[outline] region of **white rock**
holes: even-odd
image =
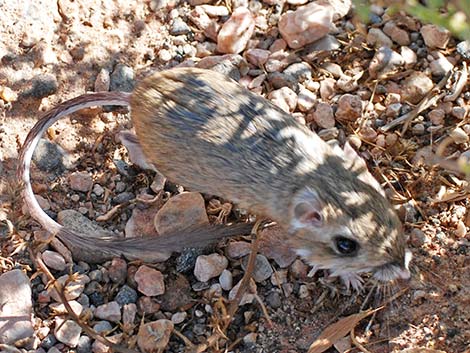
[[[280,32],[283,38],[292,49],[297,49],[314,42],[327,35],[332,25],[334,11],[331,6],[320,5],[314,2],[307,5],[300,7],[295,11],[288,11],[281,16],[278,26]]]
[[[52,251],[47,250],[42,253],[42,258],[45,264],[49,267],[55,270],[62,271],[66,268],[66,264],[65,260],[59,253]]]
[[[64,322],[57,316],[55,323],[55,329],[54,334],[57,340],[71,347],[76,347],[78,343],[82,329],[76,322],[72,320],[68,320]]]
[[[105,304],[99,306],[95,309],[94,314],[95,317],[104,320],[115,322],[119,322],[121,319],[121,311],[119,305],[116,301],[112,301]]]
[[[171,318],[171,321],[175,324],[179,324],[183,322],[186,318],[187,317],[187,313],[185,312],[178,312],[174,314],[173,314]]]
[[[297,105],[300,111],[305,112],[309,111],[314,105],[317,99],[317,97],[314,93],[307,89],[302,86],[299,87],[301,87],[299,92]]]
[[[222,289],[228,291],[232,289],[233,285],[233,276],[231,272],[228,270],[226,269],[225,268],[219,277],[219,282],[221,286]]]
[[[268,96],[271,102],[283,110],[287,112],[292,112],[297,105],[298,98],[296,93],[291,89],[287,87],[281,87],[280,89],[272,91]]]
[[[441,54],[439,58],[435,60],[430,63],[430,68],[433,75],[438,76],[442,76],[453,69],[454,65],[451,63],[449,61],[446,57]]]
[[[241,7],[234,10],[229,20],[226,21],[220,30],[217,37],[217,49],[223,53],[240,53],[245,49],[255,29],[255,21],[250,11],[243,7]]]
[[[194,274],[197,279],[202,282],[206,282],[211,278],[219,276],[223,270],[227,268],[228,264],[228,260],[223,256],[215,253],[208,255],[201,255],[197,258],[194,270]]]

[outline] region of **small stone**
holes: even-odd
[[[228,8],[225,6],[204,5],[203,5],[200,6],[203,8],[203,9],[209,16],[214,17],[221,17],[228,16],[229,14]]]
[[[231,272],[229,270],[225,269],[224,269],[220,275],[219,278],[219,282],[221,286],[222,289],[228,291],[232,289],[233,285],[233,276]]]
[[[256,49],[247,49],[245,52],[245,57],[249,63],[250,63],[258,67],[260,67],[266,63],[270,54],[271,54],[270,51],[262,49],[254,48]]]
[[[112,235],[111,233],[107,232],[102,228],[78,212],[74,210],[63,210],[58,213],[57,217],[58,223],[68,227],[72,230],[79,233],[100,234],[107,234]]]
[[[8,102],[7,103],[16,101],[18,97],[17,93],[12,90],[11,88],[7,87],[1,87],[0,85],[0,98],[6,102]]]
[[[0,277],[0,342],[4,344],[10,345],[32,336],[34,332],[31,320],[32,314],[32,294],[29,279],[19,268],[3,273]]]
[[[344,76],[344,74],[340,65],[333,63],[329,62],[322,64],[322,68],[324,69],[331,74],[332,74],[335,79],[339,79],[340,77]]]
[[[66,268],[66,264],[65,260],[59,253],[52,251],[47,250],[42,253],[42,258],[45,264],[49,267],[55,270],[62,271]]]
[[[171,318],[171,321],[175,324],[179,324],[183,322],[187,317],[187,313],[185,312],[178,312],[174,314],[173,314]]]
[[[402,89],[401,94],[403,100],[411,103],[412,104],[418,104],[421,100],[434,86],[433,82],[425,73],[421,72],[413,72],[408,78],[403,81],[401,85]]]
[[[124,330],[125,332],[127,327],[132,327],[134,324],[135,319],[137,312],[137,305],[133,303],[128,303],[130,304],[125,304],[123,307],[122,319],[123,325],[125,329]]]
[[[410,68],[414,66],[417,62],[417,56],[416,54],[413,50],[406,46],[402,46],[400,49],[400,54],[402,57],[404,61],[405,65],[405,67]]]
[[[259,283],[264,281],[271,277],[273,270],[268,260],[264,255],[258,254],[256,257],[255,264],[252,276],[255,281]],[[242,267],[245,271],[248,260],[247,256],[245,257],[242,262]]]
[[[376,52],[373,58],[370,62],[368,71],[371,77],[385,76],[394,72],[401,66],[404,64],[404,61],[400,54],[393,50],[388,47],[380,47]]]
[[[359,135],[362,140],[370,142],[374,142],[375,141],[377,137],[377,133],[372,127],[368,126],[363,126],[359,131]]]
[[[107,321],[99,321],[94,324],[93,327],[94,330],[99,333],[105,333],[105,334],[109,333],[112,329],[112,325]]]
[[[147,296],[139,297],[139,298],[137,302],[137,307],[139,311],[141,314],[150,315],[156,313],[160,310],[161,307],[159,303],[157,302],[152,298]]]
[[[266,303],[273,309],[277,309],[281,307],[282,303],[280,294],[276,291],[271,291],[266,298]]]
[[[388,117],[394,118],[398,116],[400,113],[402,106],[402,104],[400,103],[395,103],[388,105],[385,114]]]
[[[351,343],[351,339],[350,336],[346,336],[337,340],[336,341],[334,344],[335,349],[340,353],[345,353],[351,351],[351,347],[352,347]]]
[[[250,11],[242,6],[234,10],[230,18],[224,23],[217,36],[217,48],[219,52],[226,53],[240,53],[245,49],[250,39],[254,32],[255,26],[255,21]]]
[[[417,290],[413,292],[412,298],[414,302],[418,302],[422,300],[426,299],[426,292],[423,290]]]
[[[389,21],[384,25],[383,30],[390,38],[398,44],[402,46],[406,46],[410,45],[410,39],[409,35],[407,31],[398,27],[396,23],[393,21]]]
[[[299,298],[301,299],[305,299],[309,297],[310,297],[310,293],[307,286],[303,284],[299,286]]]
[[[170,29],[170,34],[175,36],[188,34],[191,30],[189,26],[179,17],[176,17],[172,22]]]
[[[466,116],[467,112],[465,107],[455,106],[456,107],[452,107],[451,114],[454,117],[458,119],[463,120]]]
[[[271,276],[270,280],[272,285],[277,286],[279,286],[285,283],[287,283],[287,270],[284,269],[284,270],[275,271]]]
[[[283,70],[289,65],[297,60],[297,56],[287,52],[283,51],[277,51],[279,52],[272,53],[268,59],[265,65],[265,69],[268,73],[271,72],[279,72]]]
[[[93,180],[91,176],[91,175],[86,172],[75,172],[70,175],[69,180],[70,186],[72,190],[84,192],[88,192],[91,188],[93,185]]]
[[[367,43],[377,48],[384,47],[389,47],[389,48],[393,46],[393,42],[392,41],[383,31],[378,28],[370,28],[368,32],[366,39]]]
[[[311,115],[316,124],[321,128],[327,129],[329,128],[333,128],[335,125],[335,120],[333,110],[330,104],[319,102],[315,108],[315,109]]]
[[[231,241],[226,248],[226,253],[229,258],[237,259],[245,256],[249,254],[251,250],[251,246],[250,243],[243,241]]]
[[[132,288],[126,285],[124,285],[118,290],[120,291],[116,294],[115,301],[121,306],[132,303],[136,303],[138,296],[137,292]]]
[[[314,93],[307,89],[302,86],[301,86],[298,97],[298,101],[297,104],[300,111],[305,112],[306,112],[312,109],[314,105],[317,100],[317,96]]]
[[[448,72],[452,70],[453,70],[454,66],[445,56],[441,55],[439,55],[440,57],[436,60],[432,61],[429,66],[431,70],[432,75],[437,76],[444,76]]]
[[[268,74],[268,79],[274,89],[279,89],[283,87],[287,87],[293,90],[297,90],[297,82],[293,76],[282,73],[277,72],[273,72]]]
[[[206,224],[208,223],[208,218],[206,213],[204,200],[200,193],[194,192],[185,192],[170,198],[158,212],[155,217],[154,222],[155,228],[159,234],[171,233],[179,230],[182,228],[195,225]]]
[[[97,196],[99,197],[103,195],[104,193],[104,189],[101,185],[97,184],[96,183],[93,187],[93,193]]]
[[[449,132],[449,136],[452,138],[453,142],[457,144],[461,144],[465,143],[469,141],[469,137],[463,129],[459,127],[457,127]]]
[[[411,231],[410,236],[410,241],[413,246],[417,248],[421,247],[423,245],[428,242],[428,240],[424,232],[419,229],[415,228]]]
[[[299,62],[301,63],[294,63],[290,65],[286,68],[284,69],[283,74],[285,74],[294,77],[295,81],[302,83],[306,81],[310,81],[312,78],[312,70],[311,66],[304,62]]]
[[[80,336],[76,349],[77,353],[89,353],[91,350],[91,338],[87,337],[89,336]]]
[[[158,58],[163,62],[169,62],[173,57],[173,55],[171,51],[167,49],[160,49],[158,54]]]
[[[191,286],[185,276],[179,275],[174,279],[168,281],[166,292],[159,298],[162,306],[162,310],[172,312],[180,308],[186,307],[190,303],[193,301],[191,290]]]
[[[228,260],[223,256],[215,253],[208,255],[202,255],[197,258],[196,263],[194,270],[194,274],[197,279],[201,282],[206,282],[210,279],[214,277],[219,276],[228,265]]]
[[[119,322],[121,319],[121,313],[119,304],[115,301],[114,301],[109,302],[109,303],[98,306],[94,311],[94,316],[97,318],[114,322]]]
[[[437,48],[444,49],[446,48],[451,36],[451,34],[448,30],[438,26],[431,24],[427,24],[422,26],[420,32],[423,38],[426,45],[431,48]]]
[[[56,280],[64,287],[64,295],[67,300],[73,300],[78,298],[83,292],[86,284],[90,282],[89,276],[82,274],[74,275],[73,279],[68,275],[63,275]],[[55,301],[59,302],[62,301],[54,287],[49,287],[49,291],[51,296]]]
[[[338,103],[337,110],[335,115],[338,120],[354,121],[358,119],[362,114],[362,101],[359,96],[354,95],[350,94],[344,94],[339,98]]]
[[[127,275],[127,263],[124,259],[120,258],[113,258],[111,264],[108,269],[108,273],[109,277],[113,282],[118,284],[122,284],[125,282]]]
[[[461,220],[459,220],[456,227],[455,232],[456,237],[460,238],[464,238],[465,237],[467,233],[467,229],[465,223]]]
[[[117,64],[114,69],[110,77],[110,91],[115,91],[132,92],[134,88],[135,84],[135,77],[134,72],[132,68],[123,64]]]
[[[161,272],[157,270],[144,265],[141,265],[137,271],[134,276],[134,278],[137,283],[138,287],[138,291],[142,293],[147,296],[155,296],[163,294],[165,290],[164,278]]]
[[[110,85],[110,74],[108,70],[104,68],[102,68],[98,74],[95,80],[94,87],[95,92],[104,92],[109,91]]]
[[[174,328],[174,324],[169,320],[161,319],[161,320],[150,322],[140,326],[137,336],[137,343],[140,349],[144,353],[162,352],[167,346],[172,332]]]
[[[35,76],[32,80],[32,86],[30,90],[25,93],[28,97],[28,95],[38,99],[41,99],[49,96],[57,92],[58,88],[58,83],[56,77],[50,74],[40,74],[42,75]]]
[[[286,240],[288,237],[285,231],[280,227],[277,226],[267,227],[268,228],[263,229],[261,233],[262,235],[259,246],[259,252],[268,258],[272,259],[282,268],[288,267],[291,263],[295,260],[296,256],[295,252],[290,248],[286,246]]]
[[[433,124],[434,125],[438,126],[444,124],[445,114],[444,110],[440,109],[433,109],[428,113],[428,117],[429,119]]]
[[[244,345],[249,346],[247,347],[252,347],[256,345],[256,341],[258,336],[258,333],[252,332],[247,334],[243,337],[243,341]]]
[[[244,294],[240,302],[240,306],[242,305],[249,304],[253,302],[255,298],[253,294],[257,292],[257,289],[256,284],[252,279],[247,290]],[[240,287],[241,283],[241,279],[232,289],[229,293],[229,300],[233,300],[236,296]]]
[[[276,39],[271,45],[268,50],[272,53],[285,50],[287,48],[287,44],[285,40],[281,38],[280,39]]]
[[[322,99],[327,101],[328,100],[332,98],[336,93],[335,86],[336,82],[334,78],[329,77],[324,79],[320,82],[320,95]]]
[[[57,340],[71,347],[76,347],[78,344],[80,336],[82,329],[76,322],[72,320],[68,320],[63,323],[63,320],[57,317],[55,323],[55,329],[54,334]]]
[[[38,144],[35,150],[33,155],[33,159],[37,167],[43,171],[49,172],[53,172],[59,174],[67,168],[71,166],[70,158],[64,149],[63,150],[60,146],[45,139],[40,139]]]
[[[296,10],[286,12],[280,17],[278,25],[279,30],[283,38],[291,49],[296,49],[301,48],[307,44],[312,43],[327,35],[332,26],[333,16],[332,8],[329,6],[320,5],[316,3],[310,3],[310,4],[300,7]]]
[[[287,87],[283,87],[273,91],[268,95],[268,99],[274,104],[286,112],[290,112],[294,110],[297,105],[298,98],[296,93],[291,89]]]

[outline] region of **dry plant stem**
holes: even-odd
[[[185,336],[179,331],[175,329],[174,328],[173,332],[176,336],[180,338],[189,349],[194,349],[195,347],[195,345]]]
[[[451,75],[451,71],[449,71],[441,81],[433,87],[413,110],[401,116],[380,128],[379,130],[382,132],[386,132],[395,127],[402,124],[405,124],[405,127],[403,128],[402,135],[406,132],[407,126],[411,120],[417,116],[423,111],[427,109],[439,101],[443,97],[445,96],[445,93],[436,94],[437,91],[444,87]]]
[[[83,322],[77,314],[73,310],[65,296],[63,288],[61,284],[57,282],[57,281],[45,264],[42,260],[39,251],[33,257],[38,267],[45,273],[49,280],[53,285],[66,309],[71,318],[92,338],[99,341],[112,349],[113,351],[121,353],[138,353],[137,351],[129,349],[120,345],[115,344],[104,337],[100,335]]]
[[[453,101],[455,101],[461,94],[463,90],[466,85],[468,78],[468,74],[467,65],[465,61],[463,61],[462,65],[463,65],[462,69],[460,71],[460,76],[455,85],[454,86],[453,92],[445,97],[443,98],[444,102]]]
[[[260,295],[255,294],[254,296],[255,298],[258,302],[260,306],[264,316],[267,321],[267,326],[268,328],[272,328],[273,326],[272,320],[270,319],[269,314],[262,300],[259,296]]]
[[[357,339],[355,336],[354,329],[354,327],[353,327],[350,333],[350,337],[352,342],[361,352],[366,353],[372,353],[364,347]]]

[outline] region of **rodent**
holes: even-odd
[[[408,266],[411,257],[401,223],[378,183],[368,171],[365,163],[347,143],[343,149],[337,147],[333,148],[312,131],[266,99],[245,89],[224,75],[210,70],[191,68],[174,68],[153,74],[141,81],[130,95],[116,92],[109,92],[86,95],[64,103],[43,119],[43,126],[28,136],[23,150],[19,174],[26,184],[25,201],[32,195],[27,169],[34,147],[30,142],[61,116],[88,106],[130,104],[132,121],[145,158],[170,180],[191,190],[226,198],[258,215],[274,220],[288,232],[286,242],[305,260],[316,268],[330,270],[333,276],[340,276],[348,285],[359,286],[359,273],[372,271],[377,279],[384,281],[410,277]],[[47,228],[35,211],[32,216]],[[158,247],[158,236],[153,243]]]

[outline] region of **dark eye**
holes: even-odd
[[[339,236],[335,238],[335,245],[338,252],[343,255],[354,255],[357,251],[359,247],[359,245],[356,241],[342,236]]]

